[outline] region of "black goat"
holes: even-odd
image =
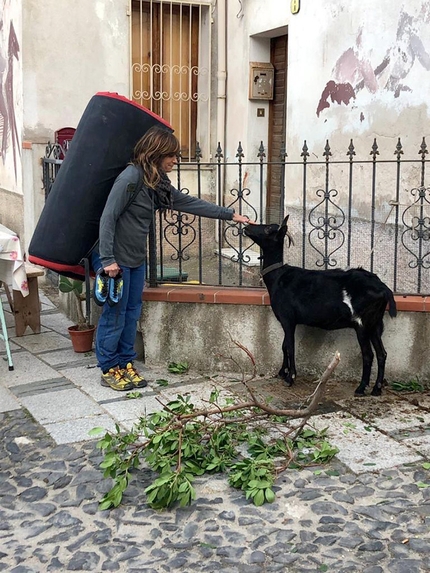
[[[271,306],[284,331],[283,352],[283,362],[279,374],[290,386],[296,378],[294,330],[298,324],[313,326],[328,330],[351,328],[355,330],[361,350],[363,363],[361,381],[355,392],[356,396],[363,396],[369,383],[373,358],[372,344],[376,353],[378,366],[377,378],[371,394],[375,396],[381,395],[382,385],[384,379],[386,352],[381,339],[383,331],[383,318],[387,304],[391,318],[396,316],[396,306],[392,291],[374,274],[361,268],[346,270],[308,270],[282,263],[285,236],[291,241],[287,226],[288,215],[280,226],[276,224],[264,225],[250,225],[245,228],[245,234],[261,247],[263,263],[262,275],[270,296]]]

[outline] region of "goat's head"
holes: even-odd
[[[256,225],[247,225],[244,230],[245,234],[259,246],[264,251],[266,249],[273,251],[281,246],[282,249],[286,235],[289,241],[289,246],[293,243],[293,239],[289,233],[287,224],[289,215],[287,215],[281,225],[276,224]]]

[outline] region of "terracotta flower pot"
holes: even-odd
[[[68,327],[68,330],[71,338],[74,351],[78,353],[82,353],[91,351],[93,346],[93,342],[95,329],[95,326],[90,326],[89,329],[83,330],[79,330],[79,326],[76,325]]]

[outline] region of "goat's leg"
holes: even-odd
[[[294,334],[294,329],[288,328],[284,328],[284,338],[282,347],[283,353],[283,362],[280,370],[278,374],[285,381],[288,386],[290,386],[294,383],[296,376],[295,358],[294,347],[295,343]]]
[[[362,330],[357,329],[356,332],[358,341],[361,349],[362,357],[362,376],[360,384],[355,391],[355,396],[365,396],[365,391],[369,383],[373,359],[374,355],[372,349],[369,336]]]
[[[383,323],[381,322],[376,331],[371,337],[371,341],[376,353],[378,368],[376,381],[371,393],[372,396],[380,396],[382,392],[382,386],[384,379],[386,359],[387,355],[386,351],[382,342]]]

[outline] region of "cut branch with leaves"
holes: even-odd
[[[208,407],[196,409],[189,396],[178,395],[175,399],[165,403],[159,400],[162,407],[160,411],[141,417],[130,432],[124,434],[117,424],[115,433],[106,432],[102,428],[92,429],[91,434],[105,433],[96,446],[104,452],[104,458],[100,466],[104,471],[104,477],[113,479],[113,486],[101,500],[100,509],[108,509],[119,505],[131,478],[131,473],[143,462],[160,475],[145,490],[148,504],[155,509],[166,508],[178,503],[182,506],[190,504],[195,498],[194,479],[206,473],[226,472],[229,484],[244,491],[247,499],[251,499],[255,505],[274,501],[275,497],[272,486],[279,473],[289,467],[328,462],[338,451],[333,447],[326,441],[325,430],[319,432],[311,428],[304,429],[311,415],[315,413],[324,394],[327,382],[341,359],[337,352],[320,379],[306,407],[298,409],[277,408],[258,398],[249,383],[255,378],[255,360],[249,350],[233,339],[235,346],[247,354],[253,366],[253,374],[247,378],[242,371],[242,382],[251,400],[237,401],[229,396],[222,404],[218,388],[212,391],[208,400]],[[247,444],[248,458],[239,453],[239,446]],[[290,421],[301,418],[300,423],[293,425]]]

